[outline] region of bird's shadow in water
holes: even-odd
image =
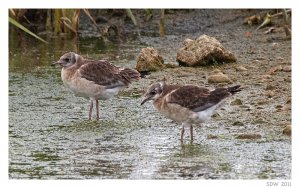
[[[189,140],[185,142],[184,140],[182,141],[180,141],[180,147],[181,147],[180,151],[182,154],[195,155],[202,154],[206,154],[210,153],[208,146],[204,143],[204,140],[200,140],[200,142],[197,140],[192,139],[194,140]]]
[[[210,155],[212,153],[206,145],[204,145],[196,143],[191,143],[192,142],[188,143],[184,143],[180,144],[180,149],[178,151],[177,155],[178,157],[189,158],[197,157],[206,155]]]

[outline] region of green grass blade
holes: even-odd
[[[132,9],[126,9],[126,13],[127,15],[132,21],[135,26],[137,26],[137,22],[134,15],[133,14],[131,10]]]
[[[47,42],[38,36],[33,33],[22,25],[15,20],[13,18],[9,17],[9,22],[15,26],[22,30],[28,34],[32,35],[32,36],[41,41],[47,44],[49,43]]]

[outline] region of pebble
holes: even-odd
[[[280,71],[283,69],[281,65],[278,65],[278,66],[270,68],[268,72],[266,73],[270,75],[276,74],[275,73],[275,72]]]
[[[291,136],[291,130],[292,132],[291,127],[291,125],[287,125],[283,130],[283,134],[290,136]]]
[[[230,104],[231,105],[242,105],[242,103],[241,99],[237,99],[233,100]]]
[[[231,125],[236,126],[244,126],[244,123],[239,121],[236,121]]]
[[[236,70],[239,71],[246,71],[248,70],[244,67],[240,65],[240,66],[235,67]]]
[[[284,105],[276,105],[275,107],[277,112],[284,112],[292,110],[291,109],[291,97],[289,97],[285,103]]]
[[[223,72],[219,69],[213,69],[215,70],[211,71],[211,74],[217,74],[222,73],[223,75]]]
[[[268,103],[268,100],[264,99],[260,100],[258,100],[257,103],[257,105],[264,105]]]
[[[263,74],[262,79],[270,79],[271,77],[271,75],[264,75]]]
[[[280,60],[281,60],[281,61],[285,59],[282,57],[278,57],[275,59]]]
[[[228,76],[222,73],[217,73],[219,74],[210,75],[208,78],[208,83],[231,83],[232,81],[230,80]]]
[[[287,111],[291,110],[291,104],[285,104],[282,109],[282,111]]]
[[[286,104],[291,104],[291,99],[292,101],[291,97],[289,97],[286,102]]]
[[[285,68],[284,66],[282,70],[285,72],[291,72],[291,66],[285,66]]]
[[[195,41],[193,40],[188,38],[184,40],[183,45],[186,46],[190,43]]]
[[[291,77],[286,77],[288,78],[284,78],[284,81],[289,82],[293,81],[291,79]]]
[[[271,45],[274,50],[276,48],[280,45],[278,43],[272,43],[272,45]]]
[[[265,92],[265,93],[263,94],[269,98],[273,98],[271,97],[275,96],[275,92],[273,90],[269,90]]]
[[[267,122],[263,119],[258,117],[252,122],[255,124],[263,124]]]
[[[270,84],[268,84],[265,89],[266,90],[272,90],[276,89],[276,87]]]

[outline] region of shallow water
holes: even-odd
[[[10,40],[9,85],[9,178],[14,179],[180,179],[291,179],[291,144],[290,138],[283,136],[278,129],[271,129],[246,120],[243,126],[232,126],[232,120],[216,116],[208,123],[195,127],[194,142],[190,143],[187,134],[182,145],[179,140],[179,125],[161,116],[153,107],[150,102],[140,107],[140,97],[145,87],[156,79],[154,73],[152,78],[144,79],[123,90],[115,99],[100,102],[101,121],[87,121],[89,101],[75,96],[63,86],[60,76],[60,69],[49,66],[67,51],[78,51],[83,55],[92,58],[106,58],[111,60],[119,66],[134,67],[135,57],[144,45],[138,42],[126,43],[117,45],[109,44],[105,45],[96,38],[75,40],[75,41],[59,38],[53,38],[52,42],[47,46],[27,38],[27,43],[23,48],[19,48],[14,41]],[[227,114],[238,117],[247,111],[227,104],[220,110],[223,117]],[[259,133],[263,137],[259,139],[236,139],[237,134],[246,133]],[[172,70],[166,70],[162,73],[171,75]],[[241,117],[242,122],[248,117]]]

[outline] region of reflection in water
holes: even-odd
[[[80,39],[77,37],[63,36],[65,35],[58,36],[54,36],[50,35],[45,37],[49,44],[45,44],[26,36],[26,34],[22,33],[18,34],[14,28],[15,27],[10,28],[9,43],[9,68],[15,71],[17,70],[27,72],[31,72],[31,70],[37,67],[42,66],[48,66],[53,62],[58,60],[64,53],[72,51],[82,55],[91,54],[98,54],[95,57],[100,59],[106,55],[112,53],[110,57],[116,56],[118,52],[117,46],[110,42],[105,42],[99,38],[92,37],[88,38]]]

